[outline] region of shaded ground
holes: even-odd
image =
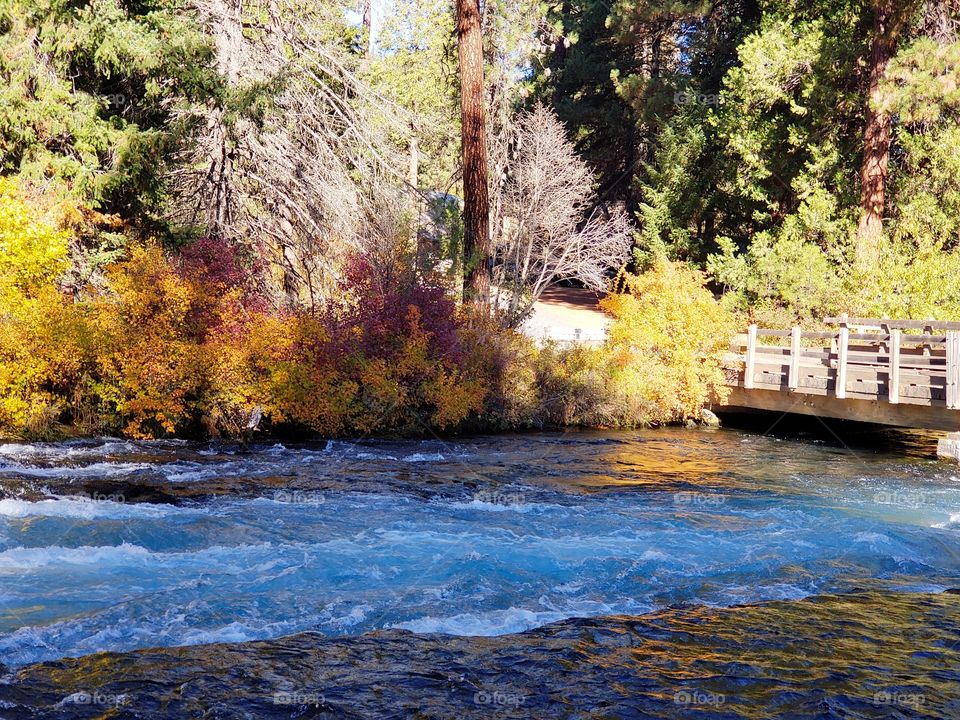
[[[390,630],[339,640],[306,633],[271,641],[102,654],[26,667],[0,681],[0,718],[592,718],[960,718],[960,594],[861,593],[724,609],[671,609],[638,618],[616,617],[566,621],[518,635],[483,638],[422,635]]]

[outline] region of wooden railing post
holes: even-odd
[[[758,328],[756,324],[751,324],[748,329],[748,335],[746,353],[744,377],[744,389],[753,389],[755,386],[756,345],[757,345],[757,330]]]
[[[948,409],[960,409],[960,331],[949,331],[947,335],[946,352],[947,357],[946,400]]]
[[[797,390],[799,386],[800,355],[801,349],[800,343],[801,339],[801,328],[795,325],[791,332],[791,342],[790,359],[788,382],[788,388],[791,390]]]
[[[897,328],[893,328],[890,332],[889,363],[888,380],[888,401],[893,404],[898,404],[900,397],[900,360],[901,338],[901,330]]]
[[[838,399],[845,399],[846,395],[847,373],[847,368],[849,348],[849,328],[845,325],[840,328],[838,346],[838,359],[835,388],[835,394]]]

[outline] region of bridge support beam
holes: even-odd
[[[942,406],[929,406],[901,403],[892,405],[884,400],[872,399],[848,398],[843,400],[827,395],[800,393],[790,393],[768,389],[748,390],[738,386],[730,388],[730,395],[721,410],[749,409],[770,411],[774,413],[807,415],[907,428],[941,430],[956,436],[960,446],[960,411],[948,409]]]
[[[954,432],[947,435],[938,441],[938,456],[943,459],[960,462],[960,432]]]

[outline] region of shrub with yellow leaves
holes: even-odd
[[[83,327],[56,289],[56,282],[66,267],[70,234],[59,222],[57,209],[47,205],[8,178],[0,178],[0,428],[20,427],[41,436],[69,404],[71,391],[83,369]]]
[[[7,314],[15,312],[45,286],[49,286],[66,268],[70,233],[57,221],[55,210],[33,199],[11,179],[0,177],[0,312]]]
[[[649,408],[651,421],[662,423],[698,418],[704,405],[711,400],[723,401],[727,395],[723,367],[723,358],[736,331],[736,319],[718,303],[707,288],[703,274],[681,263],[673,263],[660,259],[643,275],[621,273],[614,284],[614,291],[602,301],[602,307],[616,319],[610,330],[608,346],[613,374],[624,395]]]

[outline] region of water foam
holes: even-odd
[[[512,606],[508,609],[474,613],[466,613],[443,617],[427,616],[387,626],[419,633],[436,633],[452,635],[489,636],[521,632],[569,617],[566,613],[554,610],[544,611],[536,611]]]
[[[12,518],[51,517],[92,520],[97,519],[122,519],[159,518],[183,511],[171,506],[130,503],[79,497],[60,497],[31,502],[15,499],[0,500],[0,516]]]

